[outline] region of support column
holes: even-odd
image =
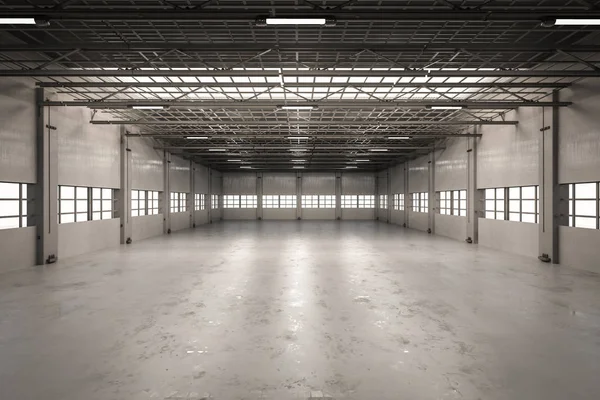
[[[409,163],[408,161],[404,163],[404,218],[403,227],[409,227],[409,211],[412,206],[412,200],[411,196],[409,192]]]
[[[336,203],[335,216],[336,220],[341,220],[342,216],[341,200],[342,196],[342,174],[338,172],[336,172],[335,183],[335,191]]]
[[[170,153],[165,151],[163,160],[163,171],[164,175],[163,186],[163,194],[162,198],[163,208],[163,234],[171,234],[170,211],[170,198],[171,194],[170,185],[170,169],[171,157]]]
[[[559,224],[567,222],[562,220],[568,216],[568,210],[561,210],[561,189],[558,183],[558,146],[559,124],[559,106],[550,108],[551,116],[551,124],[549,129],[544,127],[541,129],[539,175],[540,218],[539,223],[539,260],[559,264],[559,235]],[[559,91],[553,91],[552,102],[559,102]],[[543,108],[544,117],[547,109]],[[569,198],[567,193],[563,198]],[[565,208],[568,202],[563,202]]]
[[[35,223],[37,227],[36,256],[36,264],[40,265],[57,262],[58,257],[58,202],[57,198],[58,182],[58,170],[57,135],[56,128],[51,125],[50,108],[45,108],[41,105],[44,100],[44,88],[36,88],[36,126],[37,148],[37,183],[35,187]]]
[[[257,219],[262,221],[263,217],[263,177],[262,173],[257,173],[256,183],[257,205]]]
[[[189,198],[190,210],[190,227],[195,228],[196,224],[195,195],[196,191],[195,186],[195,180],[196,170],[194,162],[190,160],[190,194]]]
[[[435,234],[435,209],[436,203],[435,180],[435,148],[429,153],[428,170],[429,175],[428,198],[428,212],[429,228],[428,233]]]
[[[131,209],[131,162],[131,150],[128,146],[128,138],[126,134],[125,126],[121,126],[120,155],[120,188],[117,201],[118,201],[118,212],[120,220],[120,244],[130,244],[132,240]]]
[[[467,242],[477,244],[478,242],[478,234],[479,218],[483,216],[482,212],[483,208],[482,195],[482,191],[478,190],[477,185],[477,154],[478,138],[470,137],[467,140],[467,222]]]
[[[301,201],[302,187],[302,174],[299,172],[297,172],[296,181],[296,193],[297,199],[296,216],[298,220],[302,219],[302,205]]]

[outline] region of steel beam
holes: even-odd
[[[423,138],[454,137],[481,137],[481,134],[469,133],[416,133],[412,134],[406,133],[390,133],[386,134],[348,134],[344,135],[334,134],[312,134],[302,135],[310,137],[310,140],[360,140],[364,139],[375,140],[387,140],[386,137],[397,136],[410,136],[412,140]],[[278,139],[290,141],[298,139],[288,139],[290,134],[273,135],[249,134],[212,134],[198,133],[197,136],[208,136],[209,140],[220,139],[226,140],[231,139],[254,140],[274,140]],[[182,140],[187,137],[194,136],[194,134],[152,134],[150,133],[136,134],[131,133],[126,136],[137,137],[149,137],[159,139],[178,139]]]
[[[426,100],[414,101],[400,101],[396,102],[386,101],[333,101],[323,101],[287,104],[288,105],[310,105],[320,108],[339,108],[343,109],[394,108],[422,109],[431,106],[460,106],[471,109],[509,109],[521,107],[561,107],[570,106],[572,102],[557,102],[529,101],[525,100],[517,101],[430,101]],[[188,109],[193,108],[210,109],[237,108],[251,109],[276,108],[285,102],[278,100],[221,101],[217,102],[210,100],[206,101],[198,100],[189,101],[185,100],[171,100],[157,101],[141,100],[105,101],[46,101],[42,105],[62,107],[66,106],[95,108],[102,109],[128,109],[135,105],[157,106]]]
[[[447,126],[464,125],[518,125],[518,121],[503,120],[483,121],[478,120],[476,121],[454,120],[449,121],[439,120],[427,121],[423,120],[409,121],[405,120],[401,121],[379,121],[375,120],[367,121],[329,121],[307,120],[305,121],[295,121],[292,125],[297,126],[319,125],[328,126],[332,125],[339,126],[373,126],[377,124],[386,126],[421,125],[443,125]],[[260,126],[289,125],[290,121],[210,121],[190,120],[172,121],[174,120],[158,121],[124,120],[91,120],[90,124],[101,125],[168,125],[225,126],[229,125],[240,126]]]

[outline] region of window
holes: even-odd
[[[173,213],[186,212],[188,208],[187,207],[187,193],[179,192],[171,192],[170,205],[170,212]]]
[[[388,196],[386,195],[380,195],[379,198],[379,208],[383,209],[387,209],[388,207]]]
[[[240,195],[240,208],[257,208],[257,196],[255,195]]]
[[[569,226],[579,228],[600,229],[600,187],[600,183],[596,182],[592,183],[587,183],[569,184]]]
[[[418,212],[427,213],[428,211],[428,193],[426,192],[421,192],[419,193],[413,193],[411,194],[412,202],[412,211],[414,212]]]
[[[302,195],[302,208],[335,208],[336,203],[335,199],[335,195]]]
[[[342,195],[342,205],[341,203],[342,208],[375,208],[375,195]]]
[[[393,204],[394,210],[404,210],[404,194],[400,193],[398,194],[394,194],[393,200]]]
[[[81,222],[85,221],[111,219],[114,217],[114,206],[113,189],[107,188],[96,188],[65,186],[59,186],[58,195],[58,223],[64,223]]]
[[[27,227],[27,215],[28,205],[27,200],[28,188],[28,184],[16,183],[0,182],[0,229],[6,229],[23,227]]]
[[[467,212],[467,190],[455,190],[453,191],[443,191],[439,192],[439,213],[443,215],[447,215],[466,216]]]
[[[263,208],[297,208],[297,195],[263,195]]]
[[[212,195],[211,196],[211,208],[214,209],[218,209],[219,207],[219,195],[214,194]]]
[[[194,197],[194,207],[195,211],[205,210],[205,194],[200,194],[196,193]]]
[[[131,190],[131,214],[133,217],[138,216],[151,215],[155,215],[159,213],[159,191]]]
[[[507,220],[520,222],[535,223],[539,222],[539,186],[528,186],[524,187],[496,188],[485,189],[485,218],[501,220]]]
[[[239,195],[224,195],[223,198],[223,208],[240,208],[240,202]]]

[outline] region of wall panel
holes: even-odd
[[[436,214],[435,219],[435,234],[447,237],[454,239],[464,241],[467,237],[467,221],[466,217],[455,216],[451,215]]]
[[[177,156],[172,156],[170,165],[169,163],[170,173],[170,188],[171,192],[179,192],[190,193],[190,163],[189,161]]]
[[[270,194],[273,195],[277,194],[290,195],[296,194],[296,173],[263,173],[263,194],[268,195]]]
[[[342,194],[362,194],[375,195],[375,178],[374,174],[370,173],[343,173],[341,178],[342,182]]]
[[[58,258],[62,259],[78,255],[101,250],[115,246],[119,246],[120,242],[120,219],[110,219],[108,220],[92,221],[63,224],[58,225]]]
[[[428,192],[429,188],[429,156],[423,156],[413,160],[407,162],[409,178],[408,181],[409,189],[409,193],[422,192]]]
[[[560,264],[575,268],[582,269],[595,272],[600,274],[600,251],[598,250],[600,242],[600,230],[596,230],[561,226],[559,229],[559,250]]]
[[[409,210],[408,213],[408,218],[407,227],[413,229],[424,231],[426,232],[429,228],[429,217],[427,213],[414,212]]]
[[[223,194],[238,194],[255,195],[256,191],[257,179],[256,174],[252,173],[224,173],[223,176]]]
[[[191,228],[191,222],[190,218],[191,218],[190,212],[182,212],[178,213],[172,213],[170,217],[171,219],[171,232],[173,232],[185,229]]]
[[[131,189],[160,191],[164,191],[164,156],[162,151],[154,149],[154,144],[151,140],[144,138],[128,137],[128,148],[131,149],[130,155],[131,159]]]
[[[4,229],[0,230],[0,255],[0,273],[13,270],[34,266],[36,262],[36,256],[35,252],[37,235],[36,231],[36,227],[24,227],[26,228],[8,229]]]
[[[335,173],[302,173],[302,194],[313,195],[335,195]]]
[[[538,257],[539,227],[537,224],[479,218],[479,243],[480,245],[508,252],[531,257]]]
[[[468,144],[466,139],[451,139],[446,142],[446,148],[435,151],[435,191],[467,189],[467,156]]]
[[[151,237],[158,236],[163,234],[163,214],[158,214],[156,215],[149,215],[145,216],[133,217],[131,221],[132,227],[132,241],[134,242],[146,239]]]

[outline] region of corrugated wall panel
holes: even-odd
[[[352,173],[346,173],[342,175],[342,194],[366,194],[375,195],[375,178],[374,174]]]
[[[519,120],[519,126],[483,126],[480,131],[483,135],[478,144],[477,181],[477,188],[484,188],[537,185],[539,180],[539,146],[540,130],[544,125],[543,110],[536,108],[522,108],[518,110],[509,112],[506,116],[506,120]],[[551,115],[548,110],[545,119],[545,124],[551,124]]]
[[[305,173],[302,177],[302,194],[313,195],[331,195],[335,194],[335,173]]]
[[[284,194],[291,195],[296,194],[296,174],[292,173],[265,173],[263,176],[263,194]]]
[[[0,181],[31,183],[36,183],[36,144],[35,93],[33,87],[33,83],[9,78],[3,78],[0,85]]]
[[[131,188],[148,190],[163,191],[164,183],[164,157],[162,151],[154,149],[154,144],[150,139],[130,137],[128,140],[128,146],[131,150],[130,154],[131,158]]]
[[[195,172],[195,187],[196,193],[201,193],[206,194],[208,193],[209,175],[209,169],[206,167],[201,165],[195,164],[196,171]]]
[[[449,140],[446,144],[446,148],[435,151],[435,191],[464,189],[467,189],[467,156],[468,144],[465,138]]]
[[[573,105],[569,107],[560,108],[559,129],[559,182],[567,183],[600,181],[600,82],[588,79],[560,92],[561,101],[574,101]]]
[[[256,194],[256,190],[257,180],[256,174],[252,173],[223,173],[223,194],[244,194],[251,195]]]
[[[169,163],[170,171],[170,188],[172,192],[181,192],[190,193],[190,163],[189,161],[177,156],[172,156],[170,165]]]
[[[408,162],[409,178],[408,184],[409,186],[409,193],[422,192],[427,192],[429,189],[429,156],[423,156]]]
[[[400,164],[389,169],[390,173],[390,181],[391,189],[392,193],[404,193],[404,164]]]

